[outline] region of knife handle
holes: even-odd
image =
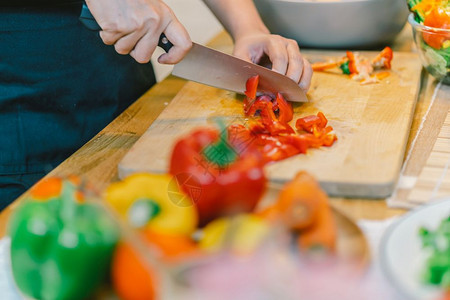
[[[102,29],[94,18],[85,2],[83,4],[81,12],[79,19],[82,24],[87,28],[90,30],[95,31],[101,31]],[[158,45],[160,47],[166,52],[170,52],[169,51],[173,46],[173,45],[168,39],[165,35],[166,34],[162,33],[159,38]]]

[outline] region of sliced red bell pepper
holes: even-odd
[[[291,121],[293,118],[293,111],[291,103],[287,102],[282,95],[283,94],[277,93],[276,102],[278,104],[279,110],[279,115],[278,120],[283,123],[287,123]]]
[[[322,145],[325,146],[329,147],[333,145],[336,140],[337,142],[337,136],[334,134],[327,134],[322,137]]]
[[[319,116],[320,121],[318,125],[321,127],[326,127],[326,126],[328,122],[328,121],[324,114],[320,111],[317,114],[318,118]]]
[[[273,106],[272,102],[261,100],[257,100],[251,107],[249,111],[249,115],[254,115],[259,112],[261,119],[262,123],[267,131],[272,134],[289,133],[294,133],[294,131],[288,123],[278,120],[273,110]],[[283,112],[283,119],[287,118],[289,117],[289,113]],[[285,104],[280,105],[288,105],[285,101]],[[284,98],[280,103],[283,103]]]
[[[301,131],[305,131],[309,133],[302,134],[308,143],[309,147],[317,148],[323,146],[331,146],[337,139],[336,135],[331,133],[334,129],[330,126],[327,126],[328,120],[322,112],[318,112],[318,115],[311,115],[298,119],[296,123],[296,128]]]
[[[306,131],[312,133],[314,128],[314,125],[318,127],[319,128],[325,128],[328,122],[327,118],[325,116],[322,112],[319,111],[317,115],[311,115],[307,116],[297,119],[296,124],[296,129]]]
[[[313,126],[321,123],[322,121],[319,116],[314,115],[311,115],[297,119],[296,124],[297,125],[295,125],[298,130],[301,130],[312,133],[313,131]]]
[[[252,140],[246,141],[239,134],[229,138],[228,134],[231,130],[224,130],[220,133],[217,129],[206,128],[196,130],[178,141],[174,146],[170,163],[169,171],[173,176],[188,174],[198,183],[195,187],[181,182],[180,186],[192,199],[196,206],[199,216],[199,222],[201,227],[217,217],[229,214],[252,211],[255,207],[264,191],[266,179],[264,175],[261,154],[252,144]],[[242,130],[236,130],[235,134],[242,133]],[[246,137],[251,138],[251,132]],[[194,187],[195,193],[191,192]]]
[[[248,98],[253,100],[254,99],[256,98],[258,83],[259,85],[259,75],[255,75],[247,80],[246,85],[246,89],[245,94]]]
[[[296,134],[288,122],[293,119],[293,110],[291,104],[284,99],[282,95],[278,93],[275,99],[269,95],[265,95],[255,96],[259,77],[251,77],[247,83],[246,100],[244,103],[244,109],[246,116],[259,116],[259,118],[250,118],[250,126],[246,127],[238,124],[229,126],[228,131],[230,140],[243,140],[247,141],[244,145],[249,147],[249,143],[261,153],[263,164],[284,159],[300,153],[306,153],[308,148],[317,148],[323,146],[331,146],[337,138],[332,132],[333,128],[327,125],[328,121],[324,114],[320,112],[316,115],[308,116],[297,120],[295,127],[308,133]]]
[[[287,123],[293,119],[293,109],[290,103],[284,99],[283,95],[277,92],[276,98],[273,98],[267,94],[256,97],[257,86],[259,82],[259,75],[249,78],[246,84],[246,98],[244,102],[244,112],[246,116],[255,116],[259,114],[267,130],[272,133],[293,133],[293,130]],[[277,118],[275,112],[279,113]]]

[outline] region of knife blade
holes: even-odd
[[[279,91],[288,101],[299,102],[307,102],[308,100],[304,91],[293,80],[288,77],[259,65],[248,62],[238,58],[204,46],[194,43],[193,46],[186,56],[179,63],[175,65],[172,74],[179,77],[200,83],[242,94],[246,91],[246,82],[251,76],[260,75],[258,89],[258,93],[268,93],[274,95]]]
[[[259,65],[251,63],[233,56],[221,52],[193,42],[193,46],[187,54],[179,63],[175,65],[172,74],[179,77],[218,88],[235,92],[240,94],[244,94],[246,87],[246,81],[251,77],[256,75],[260,76],[258,88],[258,93],[268,93],[274,95],[278,92],[282,94],[287,100],[295,102],[309,102],[305,93],[298,85],[298,84],[288,77]],[[79,20],[90,30],[102,30],[95,20],[84,2]],[[168,53],[172,45],[165,35],[161,34],[158,45]]]

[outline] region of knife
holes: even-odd
[[[251,77],[256,75],[260,76],[258,88],[258,93],[266,93],[274,95],[279,91],[288,101],[299,102],[309,102],[305,93],[298,85],[298,84],[288,77],[259,65],[251,63],[235,57],[201,45],[194,42],[192,47],[185,57],[178,63],[174,67],[172,74],[179,77],[218,88],[235,92],[240,94],[244,94],[246,87],[246,81]],[[84,2],[79,20],[88,28],[94,31],[98,31],[102,30],[89,10]],[[164,34],[160,35],[158,46],[168,52],[172,46],[173,46]]]

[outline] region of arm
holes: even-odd
[[[203,0],[208,7],[209,7],[231,35],[235,43],[234,55],[243,59],[257,63],[261,62],[266,55],[272,63],[272,69],[289,77],[299,84],[302,89],[308,90],[311,80],[312,74],[312,70],[308,61],[300,55],[300,50],[296,41],[276,35],[272,35],[262,21],[254,5],[252,0]]]
[[[183,26],[177,19],[171,9],[162,0],[87,0],[86,2],[91,12],[102,29],[100,36],[105,44],[114,46],[117,52],[124,55],[129,54],[137,61],[141,63],[148,63],[157,45],[160,34],[164,32],[173,45],[169,52],[160,56],[158,60],[160,63],[173,64],[179,62],[186,54],[193,45],[186,30]]]

